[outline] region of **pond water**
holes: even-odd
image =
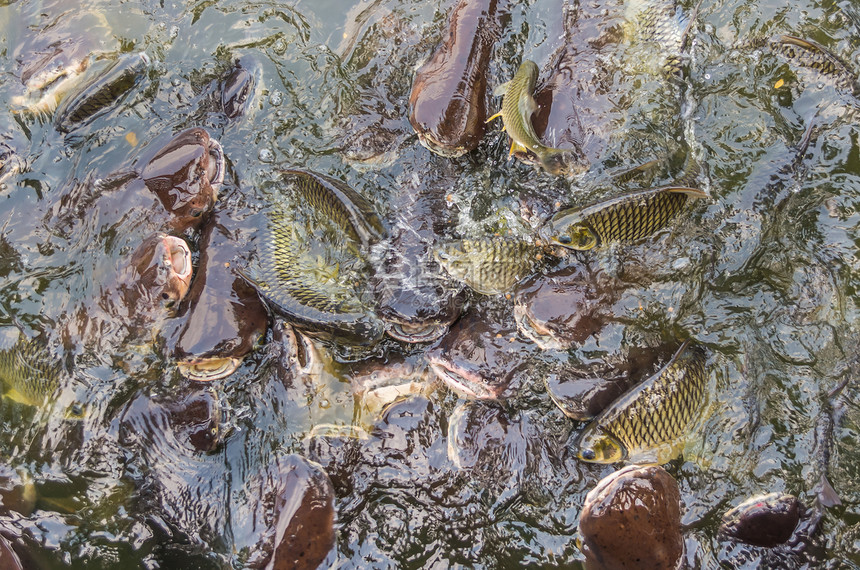
[[[860,70],[860,4],[853,2],[702,1],[690,28],[684,80],[669,83],[646,64],[651,47],[621,46],[594,68],[575,70],[587,84],[605,71],[614,122],[605,130],[607,141],[583,175],[558,178],[508,157],[506,136],[492,123],[477,149],[457,159],[440,158],[421,146],[408,121],[411,78],[442,37],[454,2],[406,0],[288,2],[217,1],[65,2],[0,0],[0,141],[21,157],[23,167],[0,185],[0,327],[48,340],[66,372],[54,395],[38,407],[0,398],[0,462],[12,481],[32,480],[37,497],[31,510],[2,509],[0,532],[38,568],[239,568],[252,560],[261,532],[253,520],[256,479],[280,459],[295,454],[323,465],[335,487],[336,543],[322,565],[341,567],[506,567],[547,564],[577,567],[584,560],[574,540],[585,494],[615,467],[577,461],[572,444],[585,424],[565,417],[548,396],[543,378],[554,366],[692,338],[708,350],[708,403],[680,458],[666,467],[680,485],[687,563],[692,567],[860,567],[860,409],[857,404],[860,164],[858,99],[826,75],[773,53],[764,40],[784,33],[814,40]],[[87,328],[113,273],[155,222],[119,208],[95,212],[75,196],[135,167],[135,161],[188,127],[201,127],[222,145],[228,168],[210,220],[217,238],[235,248],[228,264],[253,262],[268,210],[294,206],[279,184],[278,169],[304,168],[345,181],[373,205],[386,227],[432,224],[437,238],[533,233],[523,211],[544,217],[559,207],[592,202],[612,191],[611,174],[656,158],[671,157],[662,184],[682,170],[679,148],[704,167],[696,181],[711,197],[692,203],[666,228],[648,240],[563,259],[562,265],[587,261],[616,284],[612,324],[574,349],[541,350],[516,331],[510,298],[465,292],[464,326],[500,335],[520,352],[514,389],[496,403],[468,403],[436,384],[380,413],[358,404],[349,379],[359,367],[402,362],[420,370],[435,343],[409,345],[387,338],[368,348],[316,341],[323,362],[300,373],[286,369],[284,334],[274,325],[234,374],[205,386],[180,375],[171,349],[189,311],[185,305],[148,340],[127,341],[111,318]],[[48,115],[21,114],[14,103],[23,93],[22,66],[32,61],[39,38],[51,33],[78,36],[87,53],[147,52],[149,63],[140,81],[109,111],[68,133],[58,132]],[[825,473],[842,503],[824,510],[821,524],[803,555],[726,543],[717,536],[721,515],[750,496],[773,491],[792,493],[810,507]],[[538,0],[509,3],[509,18],[486,69],[490,91],[513,76],[523,58],[535,61],[545,82],[572,15],[586,5]],[[221,110],[219,84],[238,60],[257,77],[253,98],[244,116],[229,120]],[[203,232],[187,230],[195,265],[204,257]],[[623,2],[594,2],[606,19],[624,17]],[[187,439],[190,429],[216,430],[212,446]],[[368,432],[362,440],[334,434],[355,428]],[[834,410],[828,394],[847,378]],[[695,6],[684,0],[679,12],[690,15]],[[502,100],[489,95],[491,113]]]

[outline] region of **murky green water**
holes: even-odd
[[[584,494],[614,468],[578,464],[568,449],[581,425],[566,418],[552,405],[541,382],[542,366],[574,357],[692,337],[709,349],[709,405],[684,458],[669,468],[681,487],[688,563],[694,567],[800,567],[804,558],[723,544],[715,537],[721,514],[750,495],[777,490],[791,492],[811,506],[822,470],[816,430],[830,390],[851,376],[835,429],[828,476],[843,504],[827,510],[811,551],[813,567],[860,567],[860,471],[856,374],[860,149],[856,100],[822,77],[761,49],[749,47],[749,39],[787,33],[816,40],[860,69],[860,3],[752,1],[703,2],[692,30],[688,80],[673,88],[641,70],[620,65],[616,102],[630,110],[603,162],[576,181],[557,179],[507,159],[506,140],[493,128],[476,151],[453,162],[457,175],[444,186],[446,234],[467,237],[494,231],[529,232],[520,209],[548,213],[555,205],[594,200],[606,190],[606,173],[687,144],[707,169],[701,179],[713,198],[687,209],[683,219],[644,244],[598,251],[594,263],[625,286],[614,327],[569,354],[526,351],[535,364],[503,411],[521,439],[491,449],[464,470],[448,458],[448,421],[458,398],[441,388],[377,426],[381,436],[355,457],[308,433],[319,424],[372,426],[377,420],[356,406],[346,375],[351,365],[378,357],[419,362],[424,349],[385,341],[368,353],[330,347],[334,364],[305,378],[284,378],[272,337],[230,377],[212,386],[223,414],[223,442],[211,453],[193,452],[139,411],[193,390],[164,351],[102,339],[54,338],[74,367],[55,400],[41,410],[0,399],[0,456],[3,464],[32,478],[40,495],[32,516],[9,512],[0,517],[0,534],[15,536],[44,568],[241,567],[255,541],[245,517],[246,482],[276,457],[295,452],[326,464],[337,490],[337,545],[325,565],[348,567],[578,565],[582,558],[573,541]],[[0,324],[34,335],[54,328],[100,292],[100,281],[132,246],[136,228],[120,223],[99,227],[86,211],[69,231],[51,225],[73,185],[128,170],[144,146],[160,135],[199,125],[221,142],[230,167],[216,207],[221,224],[253,253],[255,231],[271,201],[289,202],[277,192],[275,169],[300,166],[346,180],[391,223],[403,216],[403,188],[439,169],[442,160],[419,145],[406,119],[413,70],[438,41],[452,3],[384,0],[373,2],[93,2],[89,7],[105,17],[106,27],[83,30],[98,51],[146,51],[153,62],[144,80],[115,111],[64,137],[50,122],[11,113],[11,99],[21,93],[17,48],[50,18],[66,18],[61,5],[22,0],[0,3],[0,139],[19,151],[28,166],[0,188]],[[511,19],[488,70],[491,88],[510,78],[524,56],[545,68],[561,34],[562,1],[536,0],[511,5]],[[260,83],[249,114],[230,122],[217,110],[215,85],[237,58],[256,63]],[[390,163],[368,166],[346,161],[349,136],[380,119],[394,140]],[[498,323],[509,319],[510,301],[473,295],[468,312]],[[799,161],[793,149],[811,121],[816,135]],[[74,402],[87,404],[84,421],[70,420],[65,412]]]

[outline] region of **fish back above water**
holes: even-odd
[[[667,225],[670,220],[681,211],[689,198],[707,198],[707,193],[695,188],[669,186],[641,190],[581,208],[573,208],[560,211],[550,219],[545,227],[541,229],[541,237],[557,245],[572,249],[585,250],[611,242],[629,242],[646,237]]]
[[[468,239],[443,242],[436,245],[433,250],[434,257],[444,269],[454,277],[462,281],[477,292],[489,295],[510,291],[514,285],[530,274],[541,257],[540,248],[527,241],[515,238],[497,237],[490,237],[481,239]]]
[[[99,114],[109,109],[118,100],[137,84],[151,61],[144,51],[120,56],[105,67],[91,74],[84,84],[76,88],[62,100],[54,116],[55,127],[62,132],[70,132],[75,128],[90,121]]]
[[[703,349],[689,341],[685,341],[667,365],[637,386],[622,395],[585,428],[579,439],[578,457],[587,462],[612,463],[629,458],[634,459],[646,457],[659,463],[663,463],[672,459],[675,451],[667,448],[678,441],[694,421],[704,402],[707,379],[706,355]]]

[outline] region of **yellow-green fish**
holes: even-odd
[[[650,235],[665,226],[682,208],[689,198],[706,198],[707,194],[700,189],[675,186],[668,186],[635,191],[609,200],[584,207],[563,210],[554,215],[540,231],[541,238],[549,243],[571,249],[586,250],[611,242],[627,242],[637,240]]]
[[[510,291],[514,285],[531,273],[542,254],[540,248],[529,242],[519,239],[493,236],[488,238],[459,240],[439,243],[433,249],[434,258],[447,272],[479,293],[492,295]]]
[[[857,75],[851,67],[830,51],[813,41],[789,35],[783,35],[771,42],[772,49],[802,66],[814,69],[821,73],[834,79],[837,87],[847,90],[856,96],[860,91]]]
[[[578,442],[578,457],[583,461],[601,463],[615,463],[626,459],[659,463],[670,461],[677,455],[677,444],[696,418],[703,404],[707,380],[706,355],[703,349],[687,340],[683,343],[667,365],[650,377],[618,398],[583,430]]]
[[[46,400],[56,392],[62,371],[61,361],[53,357],[47,349],[36,339],[31,340],[23,338],[10,347],[0,350],[0,378],[5,388],[4,397],[23,404],[37,406],[44,404]]]
[[[339,263],[332,261],[333,255],[347,253],[360,264],[364,261],[359,247],[372,243],[382,233],[382,227],[371,206],[356,192],[344,184],[319,174],[302,171],[284,171],[284,177],[296,197],[318,215],[306,220],[285,209],[273,212],[263,233],[262,244],[258,251],[259,269],[248,273],[240,271],[241,275],[254,286],[273,309],[310,334],[332,336],[360,344],[373,343],[383,335],[383,326],[373,310],[362,301],[355,288],[357,275],[344,276]],[[330,221],[340,233],[334,242],[313,243],[314,232],[303,231],[318,218]],[[314,262],[312,254],[314,250],[322,252]]]
[[[678,11],[673,0],[628,0],[625,4],[625,15],[627,22],[627,33],[631,40],[648,42],[657,44],[663,55],[663,60],[661,64],[662,71],[667,75],[676,75],[680,73],[682,66],[682,54],[691,23],[695,18],[695,13],[691,16],[687,16]]]
[[[517,152],[529,152],[535,155],[544,169],[555,175],[583,172],[588,166],[583,158],[574,156],[575,150],[548,147],[539,140],[532,123],[532,116],[538,107],[533,96],[538,75],[538,67],[533,61],[524,60],[513,79],[497,88],[496,95],[503,95],[502,110],[488,119],[488,122],[498,117],[502,118],[504,129],[512,141],[510,154]]]
[[[379,239],[385,230],[371,204],[353,189],[340,180],[310,171],[292,169],[282,171],[283,179],[298,198],[341,228],[349,238],[366,247]]]

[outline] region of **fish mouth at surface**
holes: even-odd
[[[238,368],[242,361],[242,358],[226,357],[216,357],[212,358],[195,358],[176,363],[181,374],[192,381],[209,382],[224,378],[232,374]]]
[[[452,389],[468,397],[480,399],[497,399],[504,390],[504,386],[491,385],[480,375],[434,357],[429,357],[430,367],[441,380]]]
[[[225,159],[222,147],[217,140],[210,138],[209,143],[208,150],[210,158],[207,169],[207,176],[212,187],[217,192],[223,183],[225,174]]]
[[[444,336],[448,329],[448,324],[415,324],[388,322],[385,327],[387,334],[393,338],[400,341],[410,343],[425,343],[434,341]]]
[[[173,236],[165,236],[163,242],[166,252],[165,257],[166,265],[173,271],[174,275],[182,281],[186,286],[190,286],[193,271],[192,260],[192,254],[187,244],[183,239]]]

